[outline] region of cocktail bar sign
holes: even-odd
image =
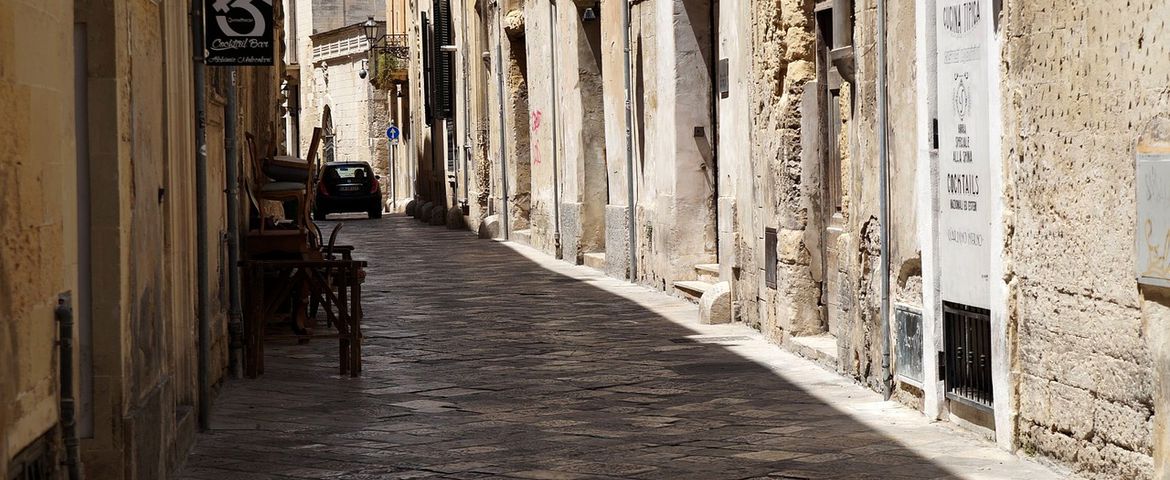
[[[206,51],[205,63],[209,65],[228,66],[274,66],[274,14],[272,0],[204,0],[205,47]]]

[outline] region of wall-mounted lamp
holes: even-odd
[[[366,22],[363,23],[363,27],[366,38],[371,44],[376,43],[379,39],[378,25],[373,16],[369,16]]]
[[[587,7],[584,11],[582,15],[582,21],[594,21],[598,20],[599,4],[592,7]]]

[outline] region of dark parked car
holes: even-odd
[[[381,218],[383,210],[379,180],[367,162],[334,162],[325,164],[320,178],[313,212],[316,219],[324,219],[328,213],[359,212],[367,212],[370,218]]]

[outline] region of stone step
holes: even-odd
[[[673,283],[675,289],[684,294],[684,297],[696,302],[702,297],[703,293],[710,289],[713,285],[711,283],[700,281],[678,281]]]
[[[717,283],[720,279],[719,272],[720,268],[719,264],[699,264],[694,267],[698,276],[698,280],[710,283]]]
[[[511,232],[510,237],[511,241],[525,245],[531,246],[531,229],[525,229],[523,230],[515,230]]]
[[[813,361],[831,370],[836,370],[839,365],[837,338],[829,333],[813,336],[789,337],[782,342],[782,346],[796,354]]]
[[[592,252],[583,254],[583,263],[585,266],[599,270],[604,270],[606,261],[606,257],[605,252]]]

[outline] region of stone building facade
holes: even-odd
[[[272,139],[280,74],[277,68],[240,68],[235,88],[223,67],[207,67],[207,239],[196,236],[196,121],[189,3],[116,0],[55,1],[0,1],[0,152],[0,314],[5,332],[0,338],[0,467],[0,478],[10,478],[31,462],[46,459],[54,468],[63,457],[60,348],[54,309],[60,304],[73,307],[74,382],[80,459],[87,478],[118,479],[166,479],[183,461],[194,439],[200,405],[199,382],[196,244],[207,244],[210,339],[206,381],[216,386],[229,367],[228,255],[225,190],[226,146],[234,141],[243,153],[243,131]],[[238,88],[240,138],[225,137],[226,93]],[[276,32],[280,32],[280,8],[275,9]]]
[[[385,133],[391,122],[388,109],[388,93],[371,84],[374,66],[370,61],[370,46],[362,26],[371,16],[384,30],[386,14],[381,1],[299,0],[285,0],[287,10],[294,11],[289,20],[290,25],[296,24],[295,37],[291,32],[287,41],[291,44],[286,72],[287,90],[297,96],[296,139],[297,148],[303,152],[310,146],[312,128],[321,127],[324,135],[320,155],[323,161],[368,161],[381,180],[384,199],[390,204],[389,198],[393,193],[409,191],[401,188],[391,189],[392,176],[390,169],[390,145]],[[396,151],[398,157],[405,157],[405,151]]]
[[[775,341],[941,420],[953,422],[1008,449],[1055,459],[1089,478],[1166,478],[1170,447],[1165,438],[1167,293],[1163,287],[1134,280],[1143,273],[1134,245],[1139,237],[1154,260],[1166,258],[1159,234],[1138,215],[1138,203],[1166,198],[1140,191],[1157,182],[1134,169],[1139,135],[1149,130],[1143,152],[1163,152],[1166,133],[1155,121],[1170,114],[1170,63],[1163,58],[1170,35],[1153,2],[1028,2],[1017,0],[635,1],[455,0],[452,7],[458,63],[455,125],[469,124],[416,144],[420,175],[445,194],[417,202],[452,208],[463,197],[472,199],[464,223],[484,236],[526,243],[548,254],[699,301],[704,321],[751,324]],[[422,13],[433,22],[436,1],[411,1],[413,24],[412,99],[425,97],[427,66]],[[425,146],[455,144],[470,161],[434,162]],[[410,101],[414,126],[424,121],[427,102]]]

